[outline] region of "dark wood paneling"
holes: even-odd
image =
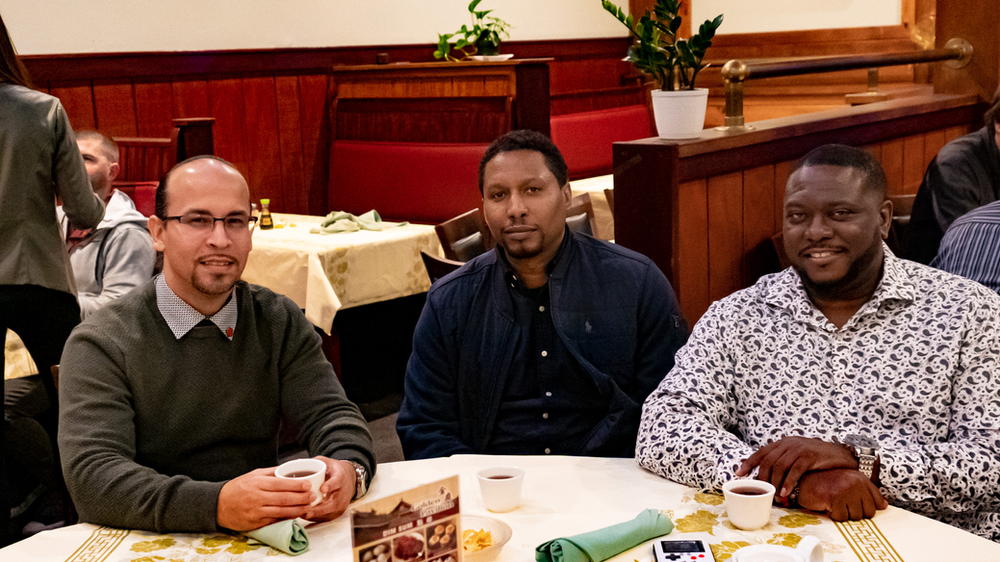
[[[305,188],[302,135],[300,131],[302,127],[298,76],[280,76],[275,78],[275,88],[281,164],[282,203],[290,209],[301,209],[308,208],[308,192]]]
[[[752,282],[764,274],[774,270],[774,264],[770,259],[772,254],[771,237],[776,231],[775,226],[776,219],[775,214],[777,206],[773,202],[776,198],[775,165],[768,165],[746,170],[743,174],[742,182],[743,244],[743,279]]]
[[[207,82],[203,80],[183,80],[172,82],[174,118],[201,117],[210,116],[210,108]]]
[[[431,98],[365,99],[349,98],[337,100],[335,112],[336,126],[335,138],[341,139],[369,141],[424,142],[433,138],[438,142],[463,143],[488,143],[511,128],[510,117],[510,97],[464,97],[460,98]]]
[[[94,105],[96,116],[96,127],[106,135],[113,136],[135,137],[137,134],[135,103],[133,87],[131,83],[111,83],[95,82],[93,87]]]
[[[329,79],[327,75],[307,75],[299,77],[301,127],[304,159],[304,176],[309,190],[307,195],[309,214],[322,215],[328,211],[328,193],[327,186],[329,174],[328,163],[331,125],[329,112],[327,112]]]
[[[162,82],[137,82],[134,86],[134,92],[137,127],[137,135],[141,137],[169,137],[172,131],[171,121],[174,117],[173,106],[173,91],[171,84]]]
[[[725,296],[740,288],[742,279],[741,262],[740,258],[743,253],[743,179],[741,172],[708,177],[708,208],[709,276],[709,296],[711,300],[716,300]]]
[[[66,86],[54,86],[50,88],[51,95],[59,98],[67,113],[74,129],[96,129],[95,107],[92,87],[88,85]]]
[[[249,180],[248,152],[246,148],[245,131],[244,104],[242,81],[238,79],[210,80],[207,85],[210,115],[216,119],[214,131],[215,149],[216,155],[234,164],[239,171]],[[255,193],[251,192],[252,198]]]
[[[279,142],[277,107],[275,92],[275,78],[266,78],[246,78],[242,80],[242,90],[245,106],[244,116],[246,145],[248,154],[253,156],[247,162],[249,169],[248,178],[252,199],[271,198],[271,210],[279,212],[288,212],[292,207],[284,198],[284,190]],[[302,188],[298,186],[288,185],[288,189]]]

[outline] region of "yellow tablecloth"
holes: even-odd
[[[276,229],[268,230],[255,229],[253,236],[253,246],[242,278],[249,282],[265,286],[290,298],[303,309],[310,322],[329,333],[335,315],[338,310],[425,292],[429,287],[429,281],[420,256],[421,251],[441,256],[440,244],[432,226],[412,224],[383,230],[332,234],[312,234],[309,229],[323,221],[323,217],[297,215],[275,214]]]
[[[18,378],[38,373],[37,368],[30,355],[27,351],[22,341],[15,332],[8,329],[5,335],[4,358],[4,380],[9,379]]]
[[[737,530],[729,524],[721,498],[664,480],[638,467],[633,460],[569,457],[500,457],[465,455],[448,458],[380,464],[367,501],[456,474],[461,478],[461,507],[463,515],[483,515],[504,521],[513,528],[513,536],[497,557],[497,562],[534,561],[534,548],[547,540],[582,533],[632,519],[643,509],[652,508],[669,511],[677,527],[670,535],[705,539],[714,548],[717,562],[726,562],[737,547],[761,543],[795,544],[802,536],[813,535],[821,540],[826,562],[937,562],[943,560],[982,561],[1000,560],[1000,545],[949,526],[896,508],[881,511],[871,520],[840,525],[813,513],[773,508],[771,522],[761,530],[750,532]],[[36,562],[259,561],[287,559],[276,551],[224,535],[162,534],[101,528],[85,524],[43,533],[0,551],[0,561]],[[512,512],[496,515],[485,510],[474,474],[480,468],[513,464],[526,470],[522,504]],[[296,562],[349,562],[352,550],[348,516],[309,528],[310,548]],[[612,559],[616,562],[652,562],[651,540]]]
[[[613,174],[585,179],[572,181],[570,185],[573,196],[589,192],[598,226],[596,237],[605,240],[614,240],[614,218],[607,201],[604,189],[614,189]]]

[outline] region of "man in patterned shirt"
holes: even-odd
[[[678,352],[675,366],[645,403],[636,449],[637,461],[648,470],[687,485],[718,489],[727,480],[752,474],[774,484],[780,496],[839,520],[868,518],[890,503],[955,525],[994,540],[1000,539],[1000,365],[1000,297],[975,282],[895,257],[884,244],[891,218],[884,173],[876,160],[862,150],[830,144],[812,151],[799,163],[789,179],[784,202],[784,242],[793,266],[713,304],[696,326],[687,345]]]

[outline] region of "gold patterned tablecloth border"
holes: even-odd
[[[66,562],[104,562],[117,549],[129,534],[129,530],[106,527],[100,527],[92,532],[90,537],[68,558]]]
[[[895,550],[875,523],[870,519],[865,519],[860,521],[834,522],[838,529],[861,562],[903,562],[902,558]]]

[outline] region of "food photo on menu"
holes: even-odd
[[[355,507],[351,513],[352,544],[355,562],[461,562],[459,480],[457,475]]]

